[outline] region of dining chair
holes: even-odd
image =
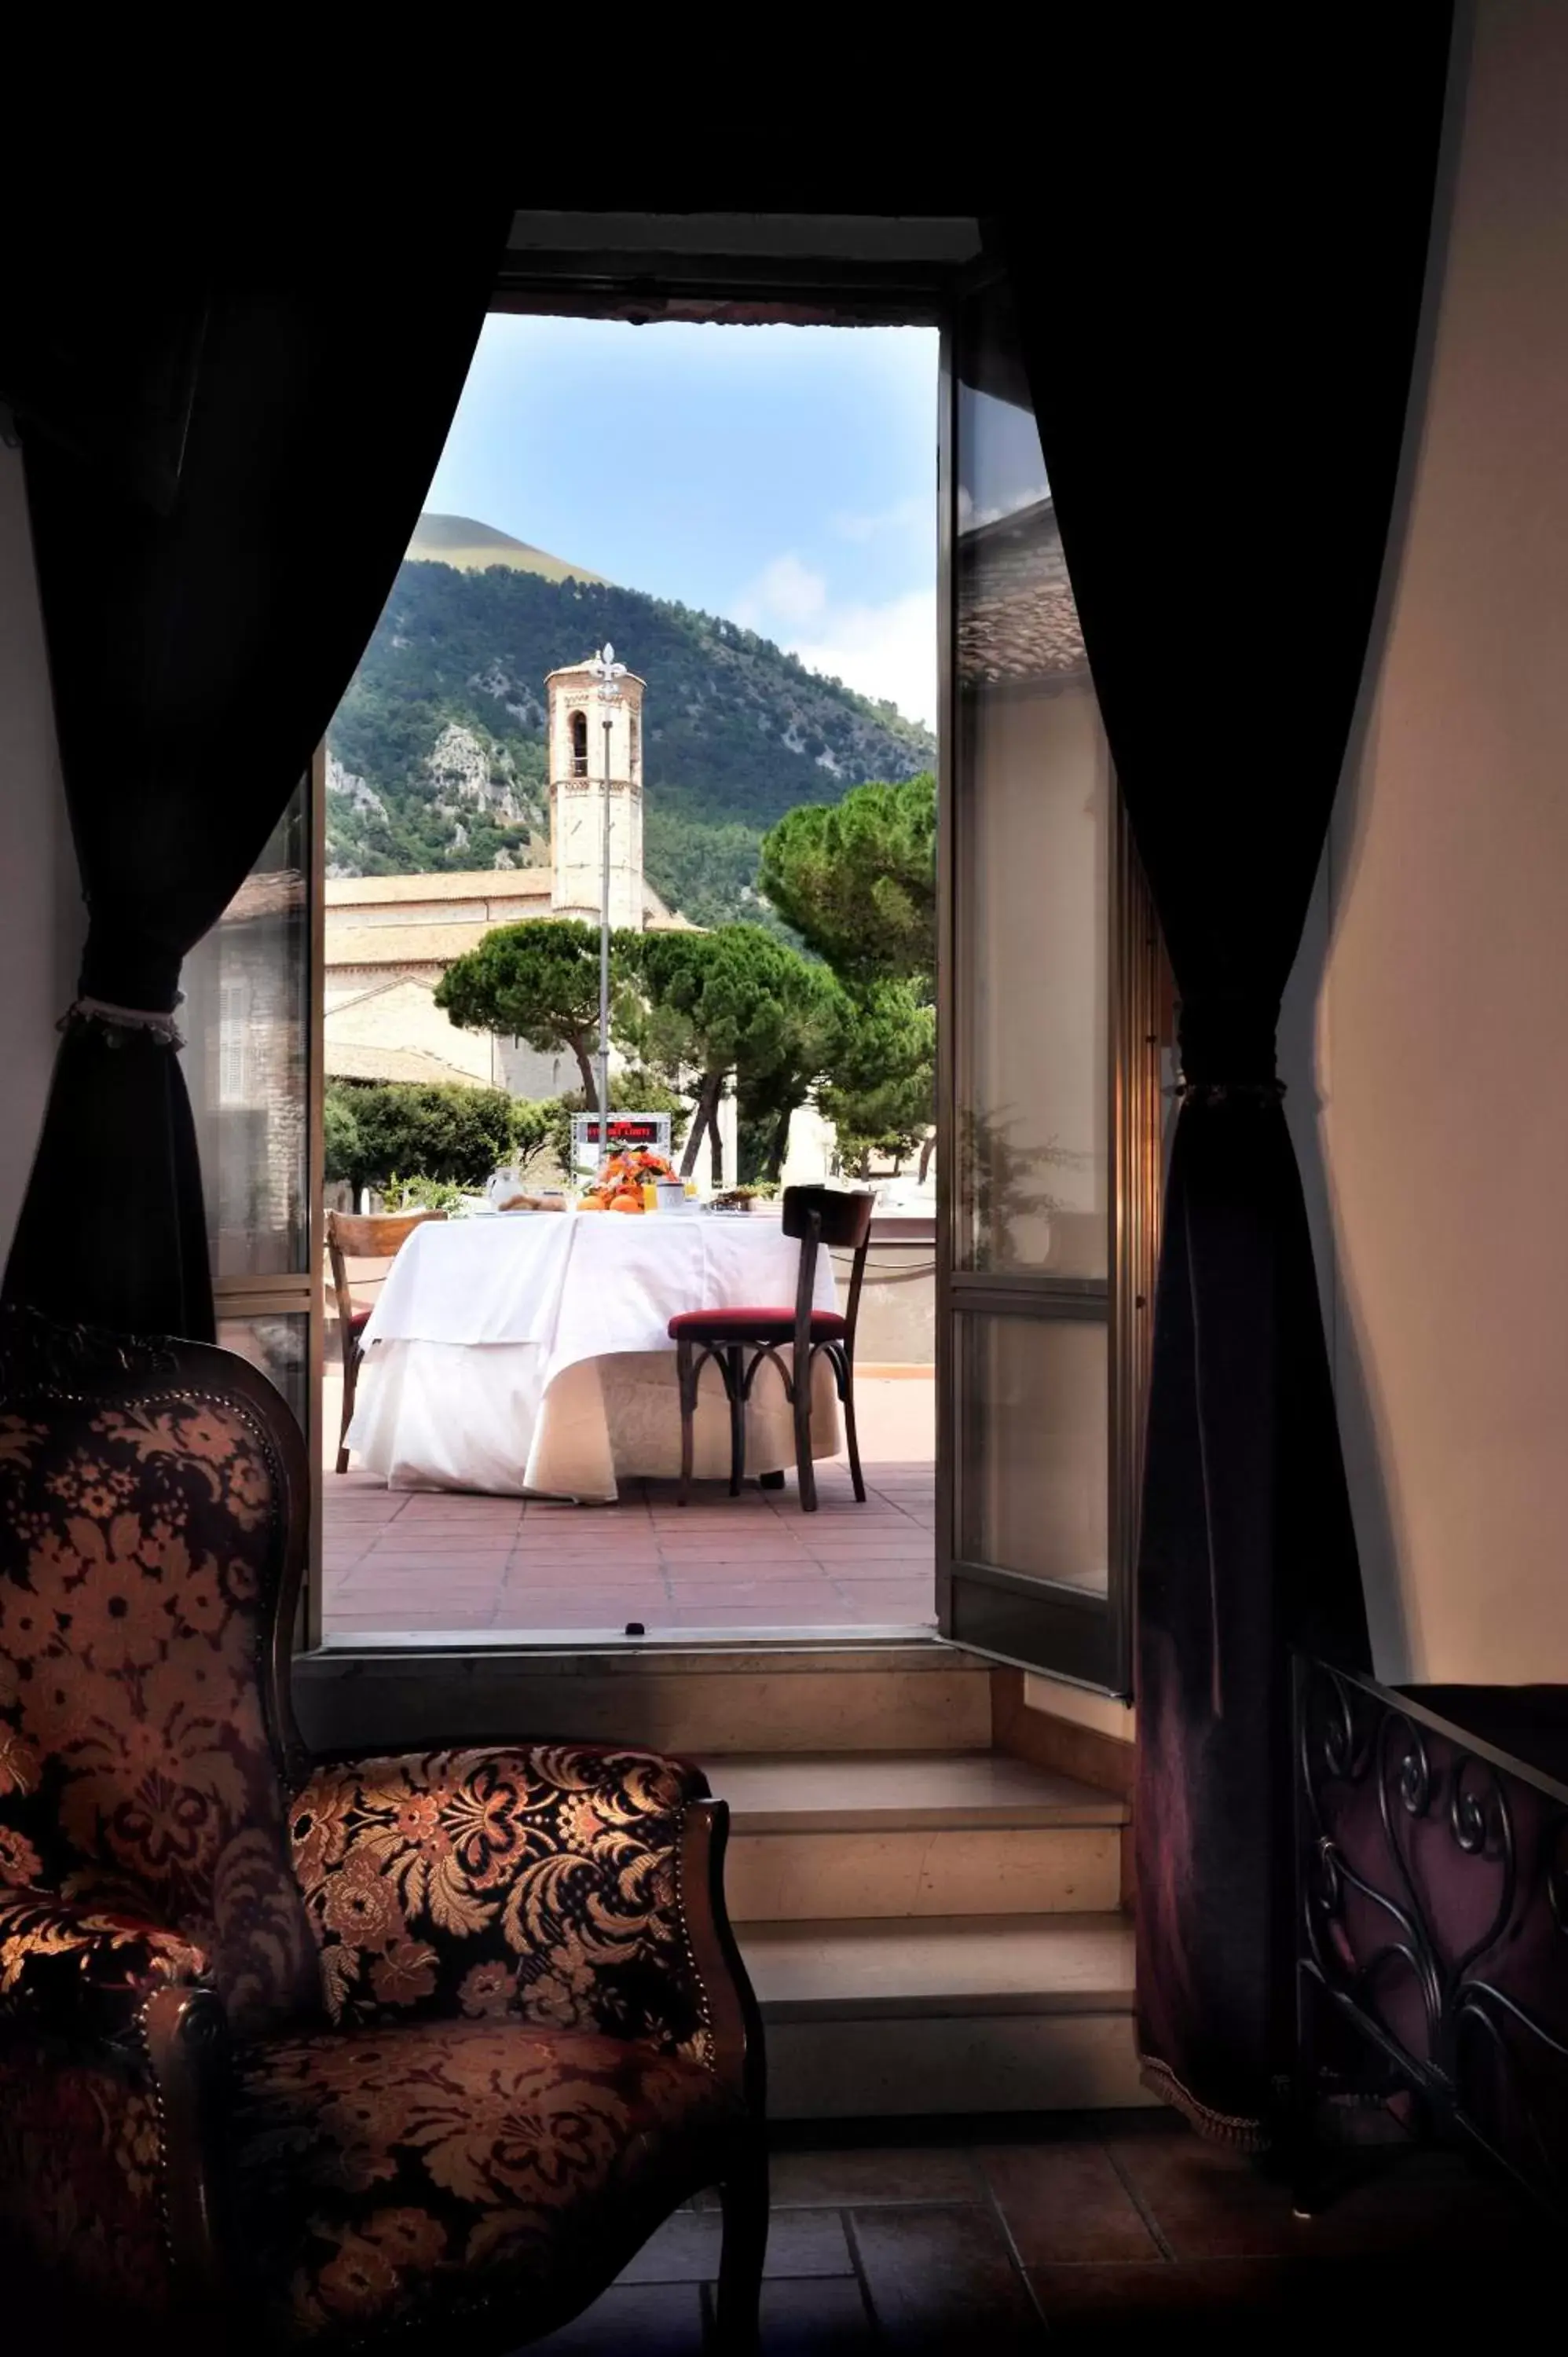
[[[413,1228],[427,1222],[446,1222],[445,1211],[421,1210],[399,1214],[355,1215],[329,1210],[326,1216],[327,1249],[335,1294],[343,1372],[340,1433],[335,1469],[338,1475],[348,1471],[349,1453],[346,1437],[353,1412],[357,1376],[362,1355],[361,1336],[375,1303],[356,1298],[348,1272],[348,1260],[391,1263]],[[370,1280],[379,1292],[385,1273]]]
[[[854,1494],[860,1503],[866,1495],[858,1451],[854,1388],[854,1338],[875,1203],[873,1193],[811,1185],[786,1188],[782,1206],[782,1232],[800,1243],[795,1306],[700,1309],[678,1314],[670,1319],[667,1332],[676,1344],[682,1431],[682,1467],[678,1503],[688,1504],[694,1452],[694,1421],[703,1369],[711,1360],[717,1365],[729,1405],[731,1433],[730,1495],[738,1495],[744,1472],[746,1409],[760,1366],[771,1363],[782,1381],[793,1415],[799,1493],[802,1512],[816,1511],[817,1499],[811,1446],[811,1378],[819,1353],[828,1358],[843,1413]],[[813,1308],[816,1260],[823,1247],[853,1254],[846,1308],[843,1313]]]

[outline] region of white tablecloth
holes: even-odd
[[[772,1217],[704,1214],[517,1213],[415,1227],[392,1265],[367,1327],[349,1443],[362,1463],[394,1485],[614,1500],[619,1478],[673,1475],[680,1468],[679,1405],[668,1321],[679,1310],[793,1304],[800,1250]],[[793,1463],[793,1423],[777,1374],[763,1368],[747,1413],[746,1469],[753,1475]],[[694,1439],[698,1479],[728,1474],[728,1410],[716,1369],[705,1369]],[[836,1453],[840,1430],[830,1368],[819,1360],[813,1388],[813,1455]],[[835,1306],[833,1268],[826,1253],[818,1261],[815,1306]]]

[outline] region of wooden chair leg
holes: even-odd
[[[847,1449],[854,1497],[857,1502],[865,1502],[866,1493],[859,1453],[855,1415],[853,1361],[846,1352],[843,1361],[843,1396]]]
[[[682,1458],[677,1502],[682,1508],[689,1504],[694,1450],[694,1383],[693,1376],[693,1351],[691,1343],[682,1340],[677,1343],[677,1372],[681,1417]]]
[[[746,1409],[744,1354],[740,1346],[733,1346],[726,1354],[731,1433],[731,1460],[729,1493],[733,1498],[740,1494],[744,1472],[746,1442],[745,1417]]]
[[[813,1361],[808,1358],[803,1370],[797,1369],[794,1377],[793,1414],[798,1481],[800,1508],[803,1512],[816,1512],[818,1506],[811,1444],[811,1390]]]
[[[758,2346],[760,2297],[769,2224],[768,2166],[766,2146],[758,2136],[720,2189],[723,2228],[716,2308],[717,2346],[724,2357],[752,2357]]]
[[[354,1345],[346,1355],[345,1361],[339,1443],[337,1455],[336,1472],[342,1476],[349,1469],[349,1451],[346,1437],[352,1416],[360,1354],[358,1347]]]

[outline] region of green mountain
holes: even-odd
[[[934,765],[934,741],[923,727],[807,669],[772,643],[724,619],[556,568],[560,561],[509,542],[517,555],[474,561],[489,541],[447,537],[447,558],[406,560],[328,736],[328,872],[339,876],[537,864],[548,859],[543,678],[607,640],[648,683],[644,711],[645,861],[653,887],[698,923],[758,911],[753,886],[761,834],[796,803],[835,800],[854,783],[910,776]],[[432,547],[431,526],[489,533],[463,519],[424,518],[414,548]]]
[[[481,570],[502,566],[534,574],[550,580],[575,578],[596,584],[602,576],[538,549],[495,528],[467,518],[424,512],[421,516],[406,553],[411,559],[442,562],[461,570]]]

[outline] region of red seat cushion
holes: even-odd
[[[352,1310],[349,1320],[350,1330],[358,1332],[363,1329],[372,1314],[371,1305]]]
[[[698,1310],[678,1314],[669,1321],[668,1331],[671,1339],[701,1339],[710,1334],[717,1339],[738,1340],[750,1337],[771,1340],[788,1339],[794,1333],[795,1315],[791,1308],[743,1307]],[[842,1339],[846,1331],[846,1320],[836,1311],[814,1310],[810,1320],[813,1340]]]

